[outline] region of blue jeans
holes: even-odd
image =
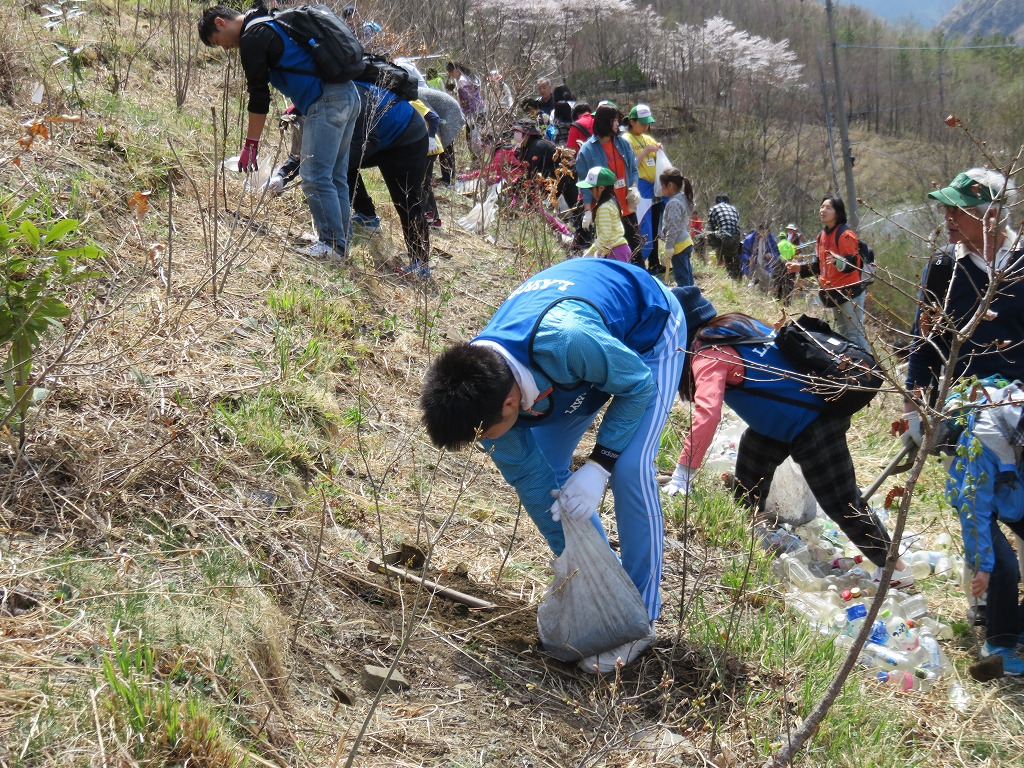
[[[348,164],[351,140],[360,105],[357,89],[351,82],[343,83],[324,83],[322,95],[309,108],[305,117],[302,140],[301,186],[308,203],[319,239],[340,251],[346,251],[350,226],[350,197],[348,181]]]
[[[691,260],[694,249],[692,244],[680,252],[672,255],[671,259],[673,275],[679,287],[694,285],[694,281]]]
[[[832,309],[835,322],[835,331],[849,340],[865,351],[870,351],[870,345],[866,337],[864,323],[866,290],[858,296],[845,302]]]

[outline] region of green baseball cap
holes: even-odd
[[[948,186],[928,193],[928,197],[947,205],[966,208],[984,205],[990,203],[995,199],[991,188],[973,178],[965,171],[956,176]]]
[[[632,120],[638,120],[643,124],[650,124],[656,122],[649,106],[644,104],[638,104],[631,109],[628,117]]]
[[[616,182],[616,176],[610,169],[600,166],[595,166],[590,168],[585,178],[576,183],[578,188],[589,188],[609,186],[613,186]]]

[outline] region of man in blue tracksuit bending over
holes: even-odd
[[[239,171],[256,170],[259,145],[270,104],[270,84],[289,98],[305,121],[302,137],[301,162],[302,189],[309,205],[318,238],[317,242],[301,251],[306,256],[328,261],[338,261],[346,258],[350,223],[350,196],[348,180],[349,150],[360,102],[353,82],[329,83],[317,77],[311,55],[291,39],[287,33],[260,8],[244,13],[222,5],[206,8],[198,25],[200,39],[206,46],[219,46],[227,50],[238,48],[249,91],[248,118],[244,144],[239,157]]]
[[[480,439],[504,477],[515,488],[526,509],[556,556],[565,548],[561,516],[591,520],[601,529],[597,508],[609,481],[614,497],[622,563],[648,608],[652,629],[646,638],[582,660],[580,666],[587,672],[614,670],[618,659],[627,665],[654,642],[654,621],[659,617],[663,545],[663,520],[654,462],[683,364],[686,333],[683,310],[668,288],[636,266],[608,260],[577,259],[564,262],[539,272],[512,292],[474,341],[447,349],[428,370],[421,399],[427,433],[436,446],[455,449]],[[594,450],[580,470],[569,472],[575,447],[607,402]]]

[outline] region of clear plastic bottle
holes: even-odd
[[[894,670],[913,671],[915,665],[908,655],[894,648],[889,648],[869,641],[863,648],[862,656],[867,665],[887,670]]]
[[[857,555],[853,557],[844,557],[842,556],[834,558],[831,562],[831,569],[840,573],[845,573],[858,566],[864,561],[863,555]]]
[[[947,698],[950,704],[954,709],[962,714],[967,714],[970,708],[971,700],[970,696],[959,682],[953,681],[950,685],[948,691]]]
[[[932,686],[932,682],[926,677],[920,677],[907,671],[899,670],[894,670],[887,672],[878,672],[878,679],[883,682],[896,686],[901,690],[905,691],[914,690],[930,690]]]
[[[804,563],[784,553],[780,558],[782,572],[784,576],[793,587],[800,591],[809,592],[818,592],[821,588],[821,579],[814,576]]]
[[[900,604],[900,609],[904,617],[911,620],[915,620],[923,616],[927,613],[927,603],[922,595],[917,594],[905,598]]]
[[[922,616],[917,622],[922,632],[926,629],[938,640],[948,640],[953,639],[954,635],[951,627],[929,616]]]
[[[951,670],[951,666],[936,638],[928,627],[921,627],[919,634],[920,647],[928,654],[922,665],[925,669],[937,676],[946,676]]]
[[[932,573],[932,567],[928,561],[915,561],[909,565],[915,581],[918,581],[930,577]]]

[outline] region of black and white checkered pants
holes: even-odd
[[[804,429],[791,444],[748,429],[742,435],[737,452],[736,481],[736,495],[741,502],[762,514],[776,469],[789,455],[800,468],[819,505],[868,559],[878,566],[884,565],[890,537],[877,516],[869,510],[857,484],[853,462],[846,439],[851,419],[822,414]]]

